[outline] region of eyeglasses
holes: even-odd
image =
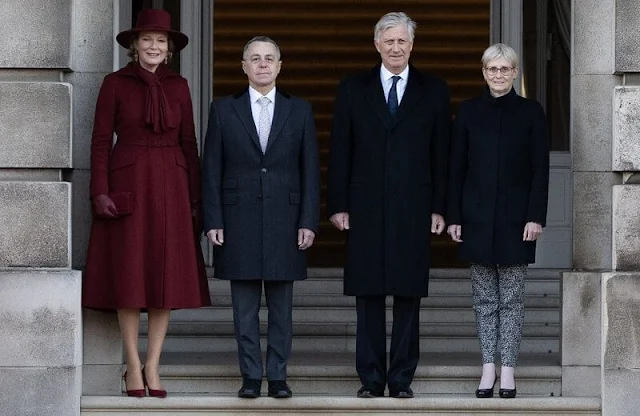
[[[495,76],[499,72],[504,76],[509,75],[514,68],[515,67],[485,67],[485,69],[490,76]]]

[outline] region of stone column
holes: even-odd
[[[640,170],[640,147],[637,143],[640,131],[640,86],[636,73],[640,71],[640,45],[637,29],[640,24],[640,0],[573,0],[572,5],[573,16],[572,81],[572,147],[574,188],[573,265],[579,271],[563,274],[563,395],[602,396],[602,413],[608,415],[633,415],[640,406],[640,397],[635,388],[640,382],[639,359],[636,351],[640,341],[640,332],[634,328],[640,324],[638,300],[640,296],[640,188],[637,174]]]
[[[64,80],[73,85],[72,105],[73,111],[73,169],[65,173],[64,178],[73,184],[72,201],[72,264],[75,269],[84,268],[91,223],[91,209],[89,195],[90,165],[90,149],[95,107],[97,96],[103,77],[114,70],[114,52],[119,48],[115,42],[114,21],[118,20],[115,15],[114,0],[71,0],[73,23],[71,30],[71,47],[72,52],[71,71],[64,74]],[[83,310],[84,342],[82,395],[119,395],[121,390],[122,346],[116,314]]]

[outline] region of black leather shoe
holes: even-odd
[[[380,391],[366,386],[362,386],[357,392],[357,397],[360,398],[368,398],[383,397],[384,395],[384,391]]]
[[[499,397],[504,398],[515,398],[516,396],[516,389],[504,389],[500,388],[499,391]]]
[[[261,394],[261,385],[262,381],[255,379],[243,379],[243,384],[241,388],[238,392],[238,397],[243,398],[258,398]]]
[[[404,386],[400,387],[390,387],[389,389],[389,393],[390,397],[399,398],[413,398],[414,394],[412,390],[409,386]]]
[[[474,395],[478,398],[492,398],[494,394],[494,390],[495,384],[497,380],[497,373],[494,379],[494,383],[491,388],[487,389],[477,389]]]
[[[288,398],[292,397],[292,392],[287,384],[284,380],[272,380],[268,381],[268,385],[269,383],[268,392],[268,396],[275,398]]]

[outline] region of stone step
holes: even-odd
[[[190,321],[188,322],[171,322],[167,333],[174,336],[187,335],[201,336],[206,335],[214,336],[229,335],[235,335],[233,322],[227,321],[214,321],[202,322]],[[356,328],[355,323],[343,324],[338,324],[330,322],[293,322],[293,336],[321,335],[328,336],[355,336]],[[424,337],[470,336],[477,336],[476,323],[440,323],[422,322],[420,326],[420,334]],[[560,325],[544,323],[525,323],[522,334],[526,337],[558,337],[560,333]],[[260,328],[262,336],[267,334],[267,322],[261,322]],[[387,335],[391,336],[392,324],[387,322]],[[141,323],[142,331],[146,333],[147,323]]]
[[[222,353],[237,350],[236,341],[234,335],[168,335],[165,340],[163,351],[184,353],[192,351],[214,353]],[[292,350],[309,354],[335,352],[340,353],[355,352],[355,336],[344,336],[309,335],[307,336],[294,336],[292,343]],[[479,343],[476,336],[420,336],[420,352],[474,352],[479,350]],[[558,336],[541,337],[523,337],[520,350],[526,353],[559,353],[560,343]],[[141,336],[139,340],[139,347],[141,351],[146,351],[147,345],[147,337]],[[262,349],[266,350],[266,339],[262,336],[261,341]],[[387,339],[387,350],[389,346],[389,339]]]
[[[581,415],[601,415],[601,399],[592,397],[577,398],[565,397],[523,397],[515,400],[493,399],[477,399],[468,395],[421,395],[409,400],[384,398],[370,399],[358,399],[353,397],[333,396],[308,396],[300,395],[286,400],[280,400],[263,397],[251,400],[232,397],[190,396],[171,396],[162,400],[151,398],[140,399],[115,396],[85,396],[81,398],[81,416],[137,416],[141,414],[148,416],[184,416],[188,415],[209,416],[217,415],[234,416],[291,415],[319,416],[334,415],[348,416],[357,415],[377,416],[398,415],[489,415],[551,415],[558,416]]]
[[[354,307],[348,306],[336,306],[332,307],[318,306],[299,306],[293,308],[293,322],[331,322],[337,324],[347,324],[356,322],[356,312]],[[426,306],[420,309],[420,322],[443,323],[475,323],[475,315],[470,303],[460,302],[465,304],[459,304]],[[210,322],[223,321],[232,322],[233,318],[231,306],[221,306],[219,307],[209,307],[194,309],[184,309],[173,311],[171,315],[171,322]],[[534,307],[530,306],[525,308],[525,323],[558,323],[560,319],[560,308],[544,305],[545,300],[542,307]],[[260,320],[266,322],[267,316],[267,308],[260,308]],[[392,322],[392,308],[387,306],[387,322]],[[142,315],[145,320],[146,316]]]
[[[191,352],[189,353],[163,353],[160,369],[164,387],[169,391],[176,394],[234,395],[241,385],[236,352],[209,354]],[[326,353],[304,354],[296,351],[291,357],[288,367],[288,383],[297,395],[313,395],[354,396],[360,385],[355,369],[355,353]],[[477,351],[470,353],[422,353],[412,386],[414,392],[422,394],[446,394],[473,395],[477,386],[482,368],[480,355]],[[518,394],[524,396],[559,396],[561,392],[561,370],[559,354],[535,354],[521,353],[516,371]],[[268,386],[265,380],[263,390]]]

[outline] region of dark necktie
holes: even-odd
[[[398,80],[402,77],[396,75],[392,77],[393,83],[389,92],[388,97],[388,107],[390,112],[393,117],[397,113],[398,106],[397,85]]]

